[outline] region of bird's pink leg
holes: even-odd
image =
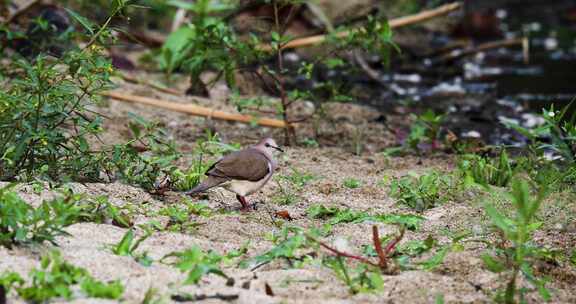
[[[237,194],[236,196],[237,200],[241,203],[242,206],[241,211],[246,212],[250,211],[250,208],[248,203],[247,202],[245,197]]]

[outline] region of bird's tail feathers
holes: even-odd
[[[209,177],[201,183],[196,186],[190,190],[184,192],[184,194],[189,195],[191,195],[203,192],[209,189],[219,185],[225,181],[217,178]]]

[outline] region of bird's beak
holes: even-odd
[[[270,145],[270,147],[271,147],[277,150],[278,151],[282,152],[283,154],[284,150],[279,147]]]

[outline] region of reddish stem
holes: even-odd
[[[379,267],[383,269],[385,269],[387,265],[387,257],[382,248],[382,246],[380,240],[378,228],[375,224],[372,228],[373,235],[373,239],[375,250],[379,258]]]
[[[318,244],[326,249],[331,252],[337,255],[338,256],[346,257],[352,259],[354,259],[373,266],[379,267],[379,265],[363,257],[344,252],[341,251],[331,247],[325,243],[315,238],[308,235],[307,236],[307,237],[318,243]]]
[[[405,228],[403,227],[401,227],[400,234],[386,246],[386,250],[385,251],[387,257],[392,251],[393,251],[396,246],[404,236]]]

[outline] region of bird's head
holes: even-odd
[[[261,140],[256,146],[271,154],[275,151],[274,150],[282,152],[284,152],[276,143],[273,138],[265,138]]]

